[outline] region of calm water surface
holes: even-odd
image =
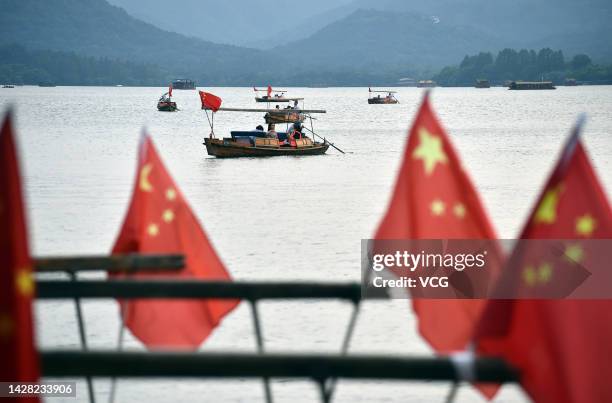
[[[290,95],[306,97],[306,108],[327,108],[328,114],[317,116],[314,129],[348,152],[345,156],[332,149],[324,156],[293,158],[218,160],[208,157],[201,143],[209,131],[196,91],[174,91],[181,111],[173,114],[156,112],[155,103],[164,88],[22,87],[0,90],[0,111],[14,104],[24,172],[33,248],[36,255],[109,253],[129,201],[140,131],[146,128],[233,276],[238,279],[358,281],[360,272],[360,239],[371,237],[387,205],[409,126],[421,97],[421,89],[398,88],[399,105],[369,106],[364,88],[291,89]],[[589,113],[584,140],[605,187],[612,190],[612,87],[563,87],[555,91],[514,92],[503,89],[435,89],[432,101],[480,192],[502,239],[516,236],[574,120],[581,111]],[[340,302],[273,302],[261,306],[268,351],[338,352],[351,307]],[[414,317],[406,300],[365,303],[350,351],[363,353],[432,354],[416,333]],[[120,381],[117,402],[241,402],[264,401],[259,381],[190,381]],[[433,383],[341,382],[336,397],[338,402],[428,402],[443,401],[448,387]],[[38,343],[45,348],[79,348],[73,305],[67,302],[37,303]],[[203,350],[255,351],[248,305],[239,306],[205,344]],[[95,348],[115,348],[119,323],[116,303],[109,301],[92,301],[84,304],[89,343]],[[276,402],[310,402],[318,399],[318,391],[311,382],[274,381]],[[230,129],[251,129],[263,122],[259,114],[219,113],[215,120],[215,132],[227,135]],[[209,88],[229,106],[255,107],[252,90],[245,88]],[[514,387],[504,387],[497,402],[522,402],[526,398]],[[461,389],[458,402],[482,401],[468,386]],[[107,400],[109,383],[103,379],[95,382],[99,401]],[[79,382],[78,401],[86,401],[85,384]],[[141,350],[139,343],[130,337],[126,347]]]

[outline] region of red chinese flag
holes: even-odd
[[[177,274],[143,274],[129,275],[130,278],[164,279],[231,281],[231,278],[183,196],[163,164],[150,138],[146,136],[142,141],[138,163],[137,179],[133,191],[132,200],[121,230],[112,252],[116,254],[134,253],[173,254],[185,254],[186,266]],[[135,336],[150,348],[168,347],[197,348],[220,322],[239,302],[235,300],[138,300],[121,302],[125,323]]]
[[[524,299],[519,300],[491,300],[487,306],[477,333],[477,351],[482,354],[500,356],[519,369],[522,386],[536,403],[579,403],[612,402],[612,363],[612,300],[546,299]],[[558,163],[547,183],[523,231],[522,239],[559,239],[572,240],[565,251],[567,256],[588,268],[588,252],[581,247],[580,240],[595,239],[612,239],[612,211],[583,146],[579,140],[577,128],[564,150]],[[526,257],[524,270],[503,270],[502,281],[508,276],[518,278],[523,287],[546,286],[548,282],[563,281],[563,275],[555,265],[544,262],[530,262]],[[539,270],[534,275],[529,275],[529,270]]]
[[[209,93],[203,91],[199,91],[200,96],[202,104],[202,109],[210,109],[214,112],[218,111],[221,106],[222,102],[221,98]]]
[[[478,196],[444,130],[436,118],[426,95],[411,129],[392,198],[385,216],[376,233],[375,239],[497,239]],[[413,308],[418,318],[420,333],[436,351],[446,353],[464,349],[473,336],[474,327],[484,306],[484,301],[473,299],[413,299]],[[497,273],[497,266],[490,264],[487,268],[493,278]],[[488,261],[495,261],[492,254]]]
[[[26,224],[19,169],[10,119],[10,114],[4,121],[0,135],[0,382],[37,382],[39,378],[39,357],[34,345],[33,331],[32,305],[35,289],[32,273],[32,263],[29,253]],[[23,397],[9,400],[23,402],[39,402],[38,397]]]
[[[169,92],[168,90],[169,97],[172,97],[172,92],[173,88],[171,83],[169,86]]]
[[[270,97],[272,93],[272,87],[269,85],[267,88],[267,96]]]

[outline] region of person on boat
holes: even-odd
[[[298,100],[294,100],[294,104],[293,109],[299,109]]]
[[[274,123],[270,123],[268,126],[268,131],[266,137],[269,138],[273,138],[278,139],[278,136],[276,131],[275,130],[275,125]]]
[[[296,140],[298,139],[302,140],[302,132],[303,128],[301,123],[299,122],[295,122],[291,127],[291,128],[288,133],[288,139],[289,143],[292,147],[296,147],[297,145]]]
[[[262,125],[258,125],[256,128],[257,131],[262,131],[263,133],[264,129]]]

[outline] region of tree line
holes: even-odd
[[[573,56],[570,60],[566,60],[562,51],[545,48],[538,51],[524,49],[518,50],[507,48],[498,52],[495,58],[491,52],[481,52],[473,56],[466,55],[458,66],[449,66],[442,69],[434,78],[442,86],[471,86],[479,79],[487,79],[494,83],[502,83],[508,80],[539,81],[543,79],[552,81],[556,84],[561,84],[570,77],[585,83],[594,84],[612,84],[612,65],[595,65],[588,55],[580,54]]]
[[[7,84],[30,85],[46,84],[63,85],[119,85],[154,86],[167,84],[171,79],[171,75],[156,65],[130,62],[110,59],[81,56],[71,52],[64,52],[44,50],[28,50],[19,45],[8,45],[0,47],[0,83]]]

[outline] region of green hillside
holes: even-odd
[[[0,45],[17,43],[31,49],[41,49],[74,52],[81,55],[112,58],[141,63],[156,64],[177,76],[189,76],[202,84],[213,83],[217,84],[243,82],[249,86],[260,72],[269,69],[271,63],[261,51],[226,45],[221,45],[165,31],[131,17],[122,9],[110,5],[103,0],[3,0],[0,16]]]

